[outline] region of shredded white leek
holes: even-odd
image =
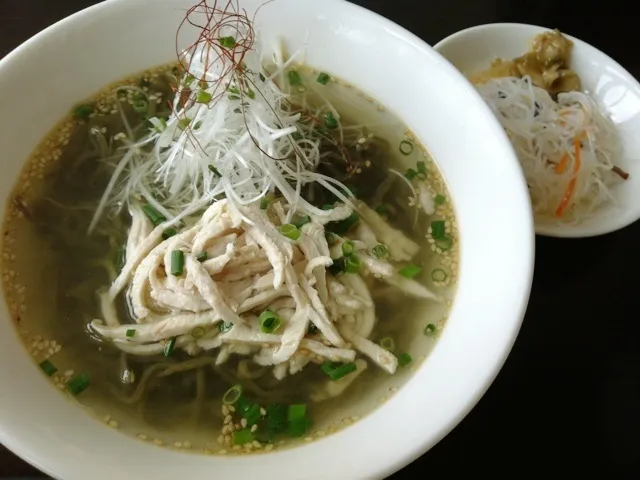
[[[108,206],[128,204],[132,199],[142,197],[150,203],[172,223],[205,207],[217,199],[224,197],[237,206],[252,204],[277,189],[291,207],[289,213],[302,212],[321,216],[329,213],[312,205],[301,196],[301,188],[305,183],[318,182],[345,203],[350,201],[349,190],[339,182],[315,172],[321,158],[318,135],[310,135],[309,125],[300,121],[300,113],[292,113],[289,97],[273,80],[293,58],[283,62],[281,54],[274,57],[281,60],[271,77],[265,73],[259,46],[247,51],[242,59],[243,70],[236,69],[230,58],[214,50],[223,48],[204,42],[182,54],[183,64],[189,65],[189,74],[182,78],[172,103],[172,112],[166,122],[154,117],[149,120],[153,128],[142,138],[127,143],[123,157],[102,198],[91,225],[92,229]],[[210,98],[210,102],[182,101],[188,95],[193,98]]]

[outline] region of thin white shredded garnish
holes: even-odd
[[[166,121],[153,116],[149,121],[153,127],[148,134],[138,140],[125,142],[123,159],[114,173],[109,187],[104,193],[91,225],[91,230],[108,207],[126,204],[141,195],[169,220],[184,216],[183,212],[193,212],[223,196],[237,206],[251,204],[277,190],[291,207],[291,214],[299,212],[323,216],[327,211],[314,206],[301,197],[301,189],[304,184],[317,182],[346,204],[350,202],[349,190],[339,182],[315,172],[320,160],[319,137],[306,135],[310,127],[300,124],[300,113],[292,112],[289,96],[264,71],[259,44],[245,52],[241,58],[228,58],[241,53],[229,50],[224,56],[219,51],[222,47],[204,42],[182,53],[182,63],[189,66],[189,73],[181,79],[172,103],[172,113]],[[161,191],[161,200],[154,205],[154,195]],[[286,67],[287,62],[276,65],[276,73]],[[233,64],[241,61],[245,67],[240,70]],[[183,102],[189,94],[191,100]]]
[[[520,79],[512,77],[496,78],[476,87],[507,132],[522,166],[528,185],[536,220],[552,223],[575,223],[590,217],[602,205],[613,200],[609,189],[618,177],[612,171],[621,155],[621,145],[613,124],[609,118],[605,117],[594,99],[582,92],[559,93],[557,102],[553,100],[546,90],[532,85],[530,78],[526,76]]]

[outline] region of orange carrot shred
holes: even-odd
[[[576,186],[578,173],[581,168],[582,161],[581,160],[581,142],[579,136],[574,139],[574,152],[575,160],[572,178],[571,179],[567,187],[563,198],[556,210],[555,215],[557,217],[561,217],[568,206]]]
[[[569,157],[568,153],[565,153],[558,164],[557,164],[555,168],[555,173],[560,174],[564,173],[568,165],[569,161]]]

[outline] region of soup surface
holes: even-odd
[[[368,413],[395,392],[427,356],[445,322],[455,290],[458,244],[452,201],[435,163],[400,119],[361,92],[327,73],[293,63],[253,64],[249,57],[221,88],[191,62],[165,66],[122,80],[74,108],[32,154],[18,182],[6,210],[2,251],[3,284],[10,311],[28,351],[53,384],[111,427],[159,445],[217,454],[263,452],[330,434]],[[234,49],[238,38],[221,36],[219,48]]]

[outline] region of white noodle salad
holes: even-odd
[[[558,223],[575,223],[588,218],[599,208],[614,200],[609,190],[620,178],[626,179],[628,175],[615,165],[621,155],[621,145],[612,121],[603,114],[595,100],[585,93],[575,91],[558,94],[556,102],[547,91],[532,84],[530,76],[519,78],[512,77],[494,78],[476,88],[489,105],[508,134],[522,166],[529,188],[534,214],[537,222]]]

